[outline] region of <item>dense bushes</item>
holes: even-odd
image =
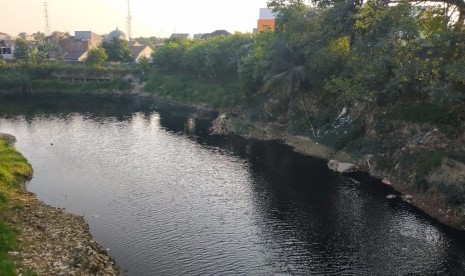
[[[164,46],[156,50],[153,54],[153,64],[157,67],[172,73],[182,73],[189,74],[200,79],[215,79],[236,76],[237,72],[237,65],[246,45],[252,42],[251,36],[247,34],[237,34],[230,36],[226,36],[222,35],[213,37],[206,40],[192,40],[185,38],[173,38],[166,41]]]

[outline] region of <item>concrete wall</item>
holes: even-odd
[[[260,8],[259,19],[275,19],[276,17],[276,16],[272,11],[272,9],[266,8]]]

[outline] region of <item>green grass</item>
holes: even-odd
[[[426,174],[441,165],[446,156],[446,153],[442,151],[433,151],[429,153],[428,154],[425,159],[423,159],[419,162],[419,166],[418,171],[421,173]]]
[[[398,119],[413,123],[429,123],[434,124],[440,126],[449,126],[456,127],[460,123],[460,119],[458,114],[454,109],[447,105],[439,105],[426,102],[416,103],[400,104],[394,107],[390,113],[386,116],[394,119]]]
[[[109,81],[98,82],[78,83],[74,83],[66,81],[54,80],[48,80],[36,80],[32,81],[31,86],[31,90],[38,92],[48,92],[55,93],[53,92],[76,93],[111,92],[115,90],[122,91],[128,91],[131,87],[129,81],[122,79],[116,79]]]
[[[14,249],[16,245],[16,233],[13,228],[9,226],[2,221],[0,221],[0,275],[16,275],[16,266],[14,262],[13,262],[8,254],[8,252]]]
[[[164,96],[183,103],[198,104],[204,103],[216,108],[235,106],[243,100],[239,91],[239,86],[235,80],[205,79],[198,79],[193,76],[178,74],[169,74],[157,71],[158,72],[152,72],[147,78],[148,80],[145,86],[145,92],[161,96]]]
[[[142,73],[139,67],[135,66],[119,65],[113,65],[101,67],[93,67],[82,65],[52,64],[7,63],[9,64],[0,64],[0,91],[11,93],[12,92],[55,92],[78,93],[101,92],[111,92],[115,90],[123,91],[127,91],[132,87],[128,81],[122,78],[129,74],[139,77]],[[87,76],[105,76],[111,78],[111,81],[80,83],[74,83],[67,81],[61,81],[56,78],[56,75],[61,75],[76,76],[76,78],[84,78]]]
[[[10,257],[8,252],[14,250],[16,245],[16,231],[4,221],[4,212],[10,197],[12,191],[20,188],[21,179],[28,179],[32,174],[32,169],[25,158],[9,144],[4,140],[0,138],[0,275],[16,275],[16,265]]]

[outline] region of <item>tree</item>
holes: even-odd
[[[188,48],[189,48],[195,43],[191,40],[186,38],[171,38],[167,40],[166,39],[163,46],[153,52],[152,57],[152,63],[156,66],[165,70],[172,72],[182,72],[184,69],[184,56]]]
[[[51,41],[41,40],[43,41],[38,41],[34,46],[33,48],[37,49],[37,51],[38,59],[43,60],[49,60],[49,59],[58,57],[60,55],[60,51],[58,46],[52,42]]]
[[[100,47],[96,48],[90,49],[85,60],[86,64],[93,66],[99,66],[103,64],[108,58],[108,56],[104,48],[103,47]]]
[[[21,39],[17,39],[15,43],[14,58],[18,60],[30,61],[29,60],[32,49],[31,47],[26,40]]]
[[[112,40],[107,40],[102,43],[101,47],[104,48],[108,56],[108,61],[121,62],[132,62],[133,60],[131,51],[129,49],[128,43],[126,40],[120,39],[114,36]]]

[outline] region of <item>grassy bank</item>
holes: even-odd
[[[57,63],[31,64],[23,63],[0,63],[0,92],[14,93],[35,92],[54,92],[77,93],[102,92],[125,91],[130,91],[131,87],[131,82],[124,77],[128,75],[139,76],[141,73],[138,67],[122,65],[110,65],[102,67],[94,67],[83,65],[73,65]],[[108,79],[104,81],[71,81],[72,77],[78,80],[100,78]]]
[[[21,190],[21,183],[32,176],[32,169],[25,158],[11,145],[4,139],[0,137],[0,275],[16,275],[16,266],[14,262],[11,258],[8,252],[16,250],[16,230],[6,222],[4,213],[6,209],[17,208],[19,206],[11,206],[10,199],[12,194]],[[22,275],[33,275],[30,271]]]
[[[154,71],[148,75],[144,90],[146,93],[169,98],[176,101],[188,104],[205,104],[215,108],[219,108],[232,107],[241,103],[244,101],[243,97],[240,91],[239,85],[236,80],[232,78],[228,79],[200,79],[184,74],[170,74],[159,71]]]

